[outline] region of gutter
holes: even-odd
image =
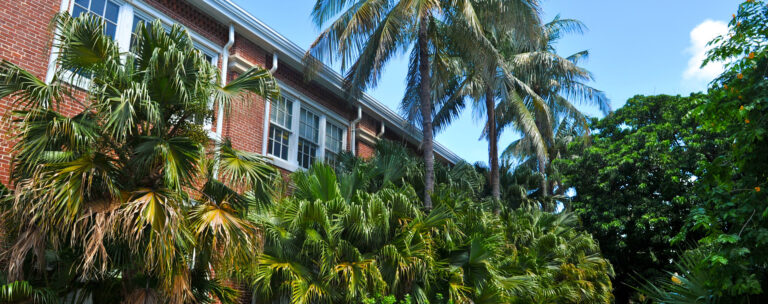
[[[269,74],[274,74],[278,68],[278,53],[276,52],[275,51],[272,55],[272,66],[269,71],[271,73]]]

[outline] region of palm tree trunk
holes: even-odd
[[[428,37],[427,28],[429,20],[428,15],[424,14],[421,18],[419,25],[418,37],[419,55],[419,64],[420,82],[419,95],[421,103],[422,125],[423,137],[422,141],[423,147],[423,155],[425,166],[425,180],[424,207],[428,210],[432,208],[431,195],[434,188],[434,165],[433,142],[432,108],[431,97],[431,79],[429,63]]]
[[[495,102],[493,89],[490,85],[486,87],[486,105],[487,113],[488,133],[489,155],[491,193],[493,198],[498,201],[500,198],[500,178],[498,152],[498,144],[496,128],[495,107]]]
[[[548,158],[544,156],[538,156],[538,169],[542,177],[541,186],[541,191],[542,197],[550,196],[546,171],[547,166],[548,162]],[[548,125],[547,127],[545,122],[547,118],[540,111],[536,111],[535,115],[536,119],[536,125],[544,140],[548,149],[550,142],[551,144],[549,133],[541,132],[552,129]]]

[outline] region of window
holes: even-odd
[[[292,101],[284,97],[282,97],[273,103],[270,112],[270,130],[267,149],[268,153],[284,160],[288,160],[289,148],[289,141],[291,133],[292,115]]]
[[[116,38],[118,20],[120,5],[112,1],[106,0],[75,0],[72,10],[72,17],[78,17],[85,13],[90,13],[101,17],[105,22],[105,32],[114,39]]]
[[[346,119],[322,108],[321,106],[304,97],[300,98],[294,97],[302,95],[288,87],[281,86],[282,95],[279,99],[270,101],[269,106],[269,119],[264,121],[264,137],[267,138],[262,148],[265,155],[273,156],[273,164],[289,171],[300,169],[307,169],[318,161],[336,161],[339,155],[344,149],[347,129],[344,123]]]
[[[343,140],[344,130],[332,123],[328,122],[326,126],[325,154],[325,161],[335,166],[337,164],[339,155],[343,149]]]
[[[298,163],[301,168],[309,168],[315,160],[316,155],[319,142],[319,124],[320,118],[313,113],[301,107],[298,155]]]

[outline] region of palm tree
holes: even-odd
[[[578,230],[578,219],[575,214],[566,212],[557,214],[548,213],[529,206],[512,211],[505,215],[505,236],[513,248],[504,263],[508,267],[504,268],[513,274],[527,273],[538,288],[528,290],[516,300],[520,303],[611,303],[613,298],[611,278],[614,274],[610,262],[601,256],[597,242],[587,233]]]
[[[416,83],[419,113],[427,113],[421,120],[423,157],[425,166],[424,185],[424,207],[428,209],[432,208],[431,195],[434,188],[433,126],[431,113],[433,113],[431,56],[440,48],[436,46],[437,25],[442,24],[459,24],[478,36],[481,32],[473,6],[476,2],[469,0],[443,0],[391,1],[369,0],[360,1],[330,0],[317,0],[312,13],[314,22],[320,28],[324,27],[329,20],[335,18],[312,44],[305,57],[310,66],[316,66],[316,59],[331,61],[340,59],[341,69],[346,72],[346,87],[354,93],[376,85],[386,63],[395,55],[411,49],[412,67],[408,74],[409,83]]]
[[[565,58],[556,54],[555,44],[564,35],[570,33],[582,33],[586,28],[580,21],[572,19],[561,19],[558,15],[553,20],[541,27],[542,39],[533,48],[515,47],[505,50],[505,58],[510,71],[530,86],[536,94],[532,96],[524,92],[518,93],[525,99],[544,99],[547,107],[532,107],[537,128],[545,144],[545,153],[541,153],[540,139],[526,133],[522,134],[527,137],[525,146],[531,153],[535,149],[537,153],[537,163],[538,171],[546,176],[547,169],[551,163],[554,151],[556,125],[564,119],[568,119],[573,123],[579,124],[577,130],[588,133],[587,119],[570,100],[574,100],[581,104],[596,105],[606,115],[611,111],[610,102],[603,92],[586,84],[594,78],[589,71],[579,66],[579,62],[588,58],[588,51],[582,51]],[[510,127],[517,128],[518,123],[515,117],[517,108],[507,107],[500,107],[498,112],[500,117],[500,131]],[[554,194],[546,178],[541,181],[541,192],[545,195]]]
[[[538,41],[540,23],[538,2],[531,0],[501,0],[499,1],[477,1],[472,3],[478,17],[477,22],[482,31],[480,35],[473,35],[474,29],[468,28],[463,24],[447,23],[439,23],[437,29],[440,44],[433,56],[433,98],[435,102],[434,125],[437,130],[444,128],[466,107],[466,99],[471,100],[474,112],[485,120],[485,126],[482,133],[489,141],[489,156],[491,195],[497,201],[500,197],[498,137],[496,108],[502,105],[510,107],[516,106],[516,111],[511,112],[519,125],[520,130],[532,137],[538,136],[533,116],[527,106],[526,101],[519,97],[518,91],[534,97],[527,101],[534,106],[542,108],[546,107],[542,99],[536,97],[536,93],[507,68],[502,52],[510,44],[520,44],[529,47]],[[402,109],[410,120],[417,121],[423,119],[421,113],[415,110],[419,102],[414,82],[409,81]],[[412,59],[411,70],[415,72],[415,63]],[[449,15],[457,12],[450,10]],[[542,153],[544,149],[541,141]]]
[[[502,153],[502,160],[506,163],[519,163],[512,174],[528,174],[536,176],[538,180],[535,184],[528,184],[526,189],[536,189],[538,184],[538,200],[548,203],[542,206],[546,210],[553,210],[559,201],[567,211],[569,207],[566,193],[567,189],[561,185],[562,177],[557,168],[553,163],[556,159],[566,159],[574,154],[573,150],[569,149],[569,145],[574,142],[579,142],[585,146],[589,145],[589,130],[582,120],[576,120],[584,117],[570,116],[555,122],[554,131],[542,132],[551,134],[551,139],[547,143],[547,171],[542,173],[539,169],[536,148],[530,141],[531,137],[523,137],[510,143]],[[542,180],[546,180],[548,193],[543,193],[544,189],[540,187]]]
[[[221,301],[232,303],[235,295],[231,289],[222,285],[222,280],[233,276],[233,266],[254,261],[259,238],[256,227],[244,217],[248,209],[261,202],[276,171],[259,156],[233,149],[228,141],[215,142],[191,119],[213,115],[208,105],[212,100],[225,109],[247,92],[273,98],[279,94],[275,81],[266,69],[252,68],[225,86],[220,86],[218,70],[196,49],[190,36],[177,24],[168,31],[159,21],[149,25],[139,24],[130,54],[121,54],[115,41],[105,34],[103,21],[98,16],[86,15],[76,18],[63,13],[53,20],[58,28],[55,42],[59,50],[55,75],[49,84],[7,60],[0,63],[0,98],[13,97],[18,110],[13,112],[13,124],[17,131],[12,174],[13,193],[2,197],[3,220],[11,239],[6,270],[8,282],[27,280],[56,288],[59,298],[89,297],[95,302],[168,302],[172,303]],[[80,111],[72,115],[64,115],[65,106],[74,104]]]
[[[448,219],[447,209],[435,208],[427,215],[418,208],[416,193],[410,188],[386,187],[373,193],[360,190],[346,199],[342,194],[342,186],[332,168],[323,164],[316,164],[307,171],[296,172],[292,176],[295,186],[295,195],[268,206],[251,217],[264,234],[264,251],[253,271],[254,295],[268,303],[281,303],[358,302],[364,298],[380,294],[391,294],[399,296],[410,293],[421,295],[416,302],[424,304],[436,266],[436,248],[432,237],[433,231]]]

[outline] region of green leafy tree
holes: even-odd
[[[638,274],[644,277],[660,276],[662,270],[670,270],[671,262],[681,253],[678,248],[696,239],[695,235],[682,236],[672,244],[684,226],[687,215],[701,204],[701,198],[695,191],[696,184],[700,181],[697,168],[716,159],[722,149],[717,134],[701,128],[694,110],[707,100],[702,94],[688,97],[660,95],[656,96],[636,96],[628,100],[625,106],[592,125],[591,146],[586,147],[578,141],[571,145],[574,157],[558,161],[554,164],[564,176],[564,187],[576,190],[570,206],[582,219],[586,229],[599,241],[603,253],[612,263],[616,269],[615,292],[617,302],[626,303],[632,292],[626,284],[632,283],[629,276]]]
[[[711,283],[719,280],[716,273],[710,271],[709,262],[715,254],[708,250],[695,249],[687,252],[681,255],[675,263],[675,272],[669,271],[665,271],[666,276],[662,276],[655,279],[640,279],[635,289],[639,292],[639,300],[644,303],[646,302],[659,303],[699,303],[703,304],[730,303],[733,301],[725,302],[721,302],[721,298],[716,295]]]
[[[702,128],[714,132],[722,132],[724,153],[701,167],[701,183],[697,190],[704,200],[703,205],[692,212],[689,231],[706,233],[705,237],[698,242],[715,253],[709,260],[709,270],[716,274],[715,279],[707,285],[726,302],[765,302],[768,288],[768,221],[766,189],[768,185],[768,141],[765,134],[768,129],[768,105],[766,101],[768,81],[768,46],[765,34],[768,30],[768,8],[765,1],[749,1],[741,3],[729,24],[729,33],[714,39],[711,43],[714,47],[709,53],[705,64],[717,61],[726,62],[726,71],[713,82],[709,92],[709,101],[700,106]]]
[[[255,226],[244,218],[247,210],[258,203],[276,171],[258,156],[233,149],[228,142],[212,142],[201,127],[192,122],[193,118],[211,116],[210,101],[226,108],[248,92],[275,99],[279,93],[273,77],[264,69],[252,68],[225,86],[219,86],[218,72],[195,47],[190,36],[178,24],[168,30],[159,22],[138,26],[131,53],[121,54],[117,45],[104,31],[104,22],[92,14],[74,18],[64,14],[56,17],[58,55],[56,72],[50,84],[36,78],[29,72],[7,61],[0,62],[0,98],[12,97],[18,110],[13,112],[13,125],[18,132],[13,152],[12,192],[2,196],[2,218],[12,246],[3,255],[8,257],[4,275],[3,296],[16,290],[38,297],[38,287],[53,290],[59,298],[75,301],[88,299],[100,303],[143,303],[232,302],[236,294],[221,281],[233,277],[237,265],[254,262],[260,238]],[[79,112],[69,116],[62,112],[65,104],[81,106]]]
[[[445,208],[435,208],[428,214],[421,213],[415,192],[388,188],[372,193],[357,191],[348,200],[343,197],[336,175],[331,167],[317,163],[308,172],[298,172],[291,175],[296,187],[294,195],[268,207],[252,217],[264,234],[264,249],[254,270],[254,295],[269,303],[355,302],[377,294],[390,294],[400,296],[409,293],[415,293],[419,303],[427,303],[428,288],[437,266],[434,231],[451,217]]]

